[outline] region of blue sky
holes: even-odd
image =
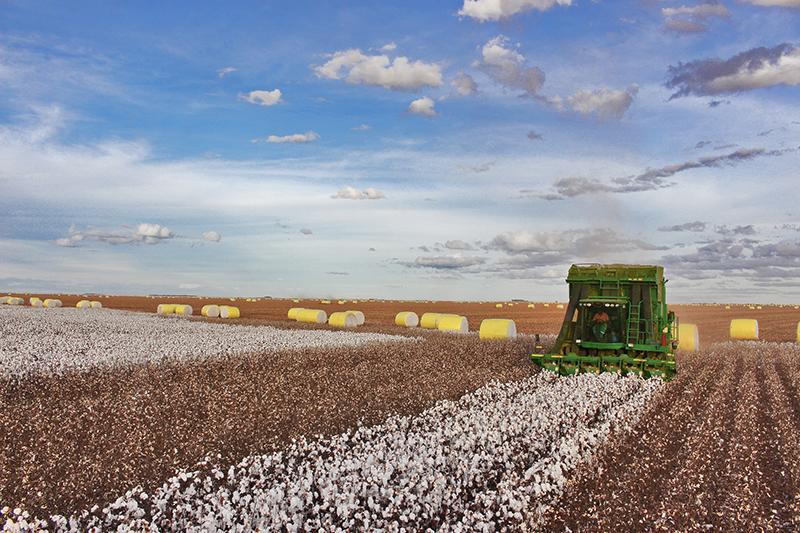
[[[0,232],[0,285],[9,290],[461,299],[563,298],[565,271],[572,262],[657,262],[666,265],[675,301],[800,302],[800,210],[797,206],[800,135],[800,0],[685,1],[461,0],[434,2],[262,2],[210,3],[0,2],[0,195],[4,204]]]

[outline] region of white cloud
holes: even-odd
[[[409,113],[431,117],[436,116],[435,105],[434,101],[428,97],[422,97],[411,102],[408,108]]]
[[[309,235],[313,234],[313,231],[311,229],[307,228],[302,228],[300,231],[301,234],[305,235]]]
[[[202,236],[203,240],[211,242],[220,242],[222,238],[221,234],[215,231],[207,231],[202,234]]]
[[[168,228],[159,224],[147,223],[141,223],[134,227],[126,226],[114,230],[90,228],[83,230],[78,230],[74,227],[70,227],[68,237],[57,239],[54,244],[64,247],[73,247],[82,242],[94,241],[114,245],[143,243],[144,244],[157,244],[175,238],[175,234]]]
[[[707,3],[690,6],[670,7],[662,8],[662,15],[666,17],[686,16],[702,18],[717,17],[727,17],[731,14],[723,4],[715,3]]]
[[[343,79],[349,83],[377,86],[393,90],[417,90],[423,87],[437,87],[442,85],[442,78],[441,67],[437,64],[420,61],[411,61],[407,58],[401,56],[391,60],[387,55],[365,55],[359,48],[335,52],[325,64],[313,68],[318,77],[339,80]]]
[[[617,90],[605,88],[590,90],[581,90],[566,99],[566,104],[571,110],[583,115],[594,115],[600,118],[607,119],[620,119],[630,107],[638,90],[638,86],[632,86],[624,90]]]
[[[487,259],[480,257],[472,257],[456,255],[449,256],[417,257],[414,262],[405,266],[421,268],[428,268],[448,270],[454,270],[484,264]]]
[[[363,200],[373,200],[384,199],[385,195],[380,191],[371,187],[361,191],[351,186],[344,186],[336,194],[331,196],[331,198],[336,199]]]
[[[233,67],[225,67],[220,69],[217,72],[218,77],[221,79],[230,74],[239,70]]]
[[[397,49],[397,44],[394,42],[389,42],[380,48],[380,51],[385,52],[389,52],[393,51]]]
[[[355,131],[366,131],[371,129],[371,126],[367,124],[363,123],[359,125],[352,128],[351,129]]]
[[[240,98],[252,104],[263,106],[272,106],[282,102],[282,93],[279,88],[272,90],[256,90],[252,91],[246,95],[241,95]]]
[[[545,76],[542,70],[535,66],[531,67],[526,66],[526,60],[523,55],[509,46],[509,40],[500,34],[486,43],[482,48],[482,61],[475,63],[479,68],[496,81],[506,87],[525,91],[529,95],[536,95],[544,83]]]
[[[266,138],[266,142],[279,144],[288,143],[309,143],[314,142],[320,138],[319,134],[313,131],[309,131],[301,134],[293,134],[280,136],[274,135],[270,135]]]
[[[465,16],[473,18],[481,22],[494,21],[510,17],[519,13],[535,10],[544,11],[550,9],[556,5],[569,6],[572,4],[572,0],[464,0],[463,6],[458,13],[461,16]]]
[[[468,74],[462,71],[453,79],[452,84],[458,94],[465,96],[475,93],[477,89],[477,85],[473,78]]]

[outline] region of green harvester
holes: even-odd
[[[533,363],[564,376],[582,373],[618,372],[623,374],[634,373],[644,378],[655,377],[668,381],[677,373],[674,352],[678,345],[678,322],[673,312],[667,309],[664,271],[663,266],[611,264],[575,264],[570,269],[566,281],[569,286],[569,302],[558,338],[549,353],[532,354]]]

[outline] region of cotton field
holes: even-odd
[[[163,317],[121,311],[81,312],[75,309],[50,309],[45,312],[37,309],[18,307],[0,307],[0,374],[20,378],[35,374],[85,370],[92,367],[107,367],[136,364],[156,364],[168,359],[182,361],[200,358],[227,356],[248,353],[270,353],[303,348],[329,348],[343,346],[356,346],[376,342],[408,342],[410,338],[382,334],[321,331],[287,331],[266,327],[231,326],[186,320],[175,316]]]
[[[661,382],[618,377],[610,374],[561,379],[549,374],[539,374],[525,380],[506,384],[491,384],[454,402],[443,401],[416,417],[390,417],[385,423],[318,440],[301,439],[281,452],[248,457],[230,468],[207,459],[195,470],[179,473],[151,495],[139,487],[103,506],[70,517],[54,516],[49,520],[55,530],[115,529],[122,527],[137,531],[245,531],[284,528],[289,531],[412,530],[434,529],[460,531],[493,530],[502,527],[536,526],[542,514],[558,497],[570,472],[604,442],[610,431],[630,426]],[[17,519],[20,531],[36,530],[44,521],[26,526],[27,521]]]

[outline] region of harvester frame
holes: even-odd
[[[564,375],[583,373],[616,372],[624,374],[633,373],[645,378],[656,377],[670,381],[677,371],[674,352],[678,345],[678,319],[666,306],[666,282],[663,267],[650,265],[598,264],[575,264],[570,269],[566,281],[569,285],[569,299],[560,333],[549,353],[532,354],[533,362],[543,368]]]

